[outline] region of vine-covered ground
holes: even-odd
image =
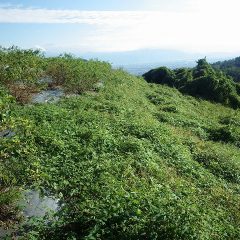
[[[0,138],[0,179],[1,183],[0,208],[1,221],[5,224],[19,219],[14,210],[15,203],[19,197],[19,189],[26,187],[41,189],[61,200],[59,211],[42,219],[38,218],[30,219],[18,232],[22,239],[174,239],[240,239],[240,119],[239,111],[224,106],[181,94],[178,90],[162,85],[148,84],[144,79],[135,77],[120,70],[108,70],[103,81],[104,87],[97,91],[89,90],[52,104],[18,104],[3,84],[1,92],[1,130],[10,129],[16,135]]]

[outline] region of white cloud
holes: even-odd
[[[39,50],[43,52],[46,52],[46,48],[39,45],[35,45],[34,48],[35,49]]]
[[[120,51],[133,50],[143,48],[171,48],[192,51],[205,51],[210,52],[219,51],[224,52],[240,50],[240,33],[238,30],[238,12],[240,8],[240,0],[186,0],[188,7],[183,11],[175,12],[177,11],[89,11],[67,10],[55,10],[11,7],[0,7],[0,23],[73,23],[93,25],[97,27],[94,35],[90,34],[86,31],[85,36],[81,38],[81,43],[77,44],[61,44],[61,38],[58,43],[53,43],[59,48],[74,49],[94,51]]]
[[[143,18],[151,14],[151,12],[137,11],[89,11],[67,10],[58,10],[38,9],[26,8],[28,9],[16,8],[5,8],[1,7],[0,10],[0,22],[3,23],[84,23],[82,24],[112,25],[116,26],[123,25],[127,25],[130,21],[130,24],[139,22]]]

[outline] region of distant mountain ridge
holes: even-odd
[[[113,65],[117,66],[138,65],[151,65],[158,64],[158,66],[166,66],[170,67],[169,64],[184,62],[195,62],[196,59],[204,58],[206,56],[209,62],[213,63],[214,62],[220,61],[233,58],[239,55],[236,53],[209,53],[205,52],[201,53],[188,52],[171,49],[140,49],[136,50],[117,52],[88,52],[72,51],[73,54],[82,58],[89,59],[97,59],[109,62]],[[47,56],[56,56],[63,52],[62,50],[53,52],[49,51],[45,52]],[[180,67],[185,67],[183,66],[177,66]]]

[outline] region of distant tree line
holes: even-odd
[[[219,61],[211,65],[216,69],[218,69],[222,71],[228,75],[232,77],[235,82],[240,82],[240,57],[237,57],[237,58],[229,60],[223,61]]]
[[[173,70],[166,67],[162,67],[155,69],[151,70],[142,76],[150,83],[165,84],[171,87],[175,87],[183,93],[189,94],[193,96],[200,97],[209,100],[217,102],[236,108],[240,108],[240,85],[234,82],[233,79],[220,70],[214,68],[207,62],[206,58],[197,61],[197,66],[191,69],[189,68],[181,68]]]

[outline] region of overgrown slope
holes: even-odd
[[[24,239],[175,239],[240,239],[240,150],[240,133],[239,111],[206,101],[183,95],[177,90],[166,86],[146,83],[143,79],[132,76],[120,70],[108,72],[103,89],[98,92],[87,92],[81,95],[65,99],[55,104],[21,105],[13,104],[10,115],[14,122],[11,127],[17,134],[11,138],[0,138],[1,167],[6,171],[7,181],[1,176],[1,183],[9,187],[26,185],[42,187],[61,199],[62,205],[56,219],[46,220],[30,221],[23,231]]]

